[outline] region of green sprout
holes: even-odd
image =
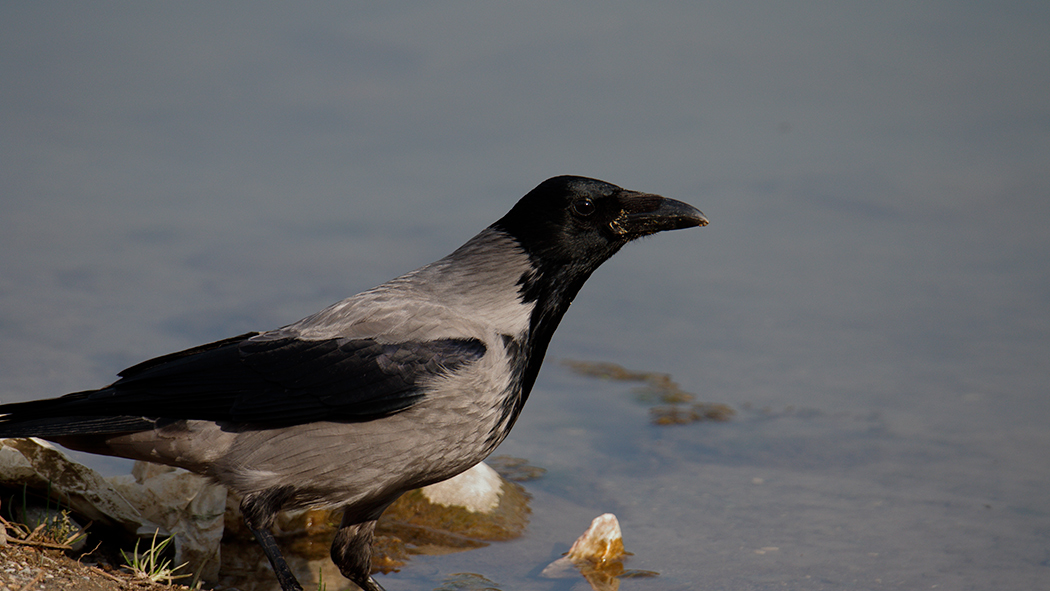
[[[173,538],[169,537],[158,542],[157,537],[160,530],[155,530],[149,549],[143,553],[139,554],[139,544],[141,540],[137,540],[133,552],[130,556],[122,550],[121,551],[126,566],[137,576],[158,583],[170,583],[177,579],[191,576],[187,574],[177,575],[173,574],[178,570],[184,567],[187,563],[171,568],[171,560],[162,559],[161,554]]]

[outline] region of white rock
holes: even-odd
[[[472,468],[450,479],[422,488],[423,495],[432,503],[448,507],[462,507],[474,513],[490,513],[498,507],[502,490],[502,479],[496,471],[483,463],[479,463]]]

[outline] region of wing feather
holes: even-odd
[[[80,433],[94,424],[111,426],[111,431],[136,425],[146,429],[155,420],[212,420],[246,424],[289,425],[325,420],[363,421],[402,411],[425,397],[423,386],[432,379],[479,359],[487,350],[479,339],[446,339],[388,344],[369,339],[306,340],[294,337],[256,338],[254,332],[143,362],[120,373],[121,379],[106,388],[46,400],[0,405],[0,436],[33,428],[51,433],[65,421],[78,422]]]

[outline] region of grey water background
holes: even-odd
[[[524,539],[462,554],[421,558],[382,582],[389,590],[435,588],[451,572],[479,572],[504,589],[583,589],[585,583],[537,576],[600,512],[618,514],[634,569],[657,571],[660,577],[624,579],[621,589],[1050,589],[1050,255],[1050,5],[1036,2],[740,3],[325,3],[289,6],[252,3],[3,3],[0,12],[0,400],[27,400],[102,386],[137,361],[241,332],[277,327],[445,254],[504,213],[516,199],[548,176],[578,173],[688,201],[707,213],[712,225],[633,243],[594,275],[566,317],[520,423],[497,453],[523,457],[549,471],[526,487],[534,497],[532,523]],[[667,373],[701,400],[726,403],[740,411],[730,423],[655,427],[628,384],[581,377],[557,362],[565,358],[613,362],[635,370]],[[125,466],[94,458],[91,465],[114,472]]]

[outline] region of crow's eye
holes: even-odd
[[[584,198],[573,202],[572,207],[574,213],[582,217],[586,217],[591,215],[596,211],[596,207],[592,200],[588,198]]]

